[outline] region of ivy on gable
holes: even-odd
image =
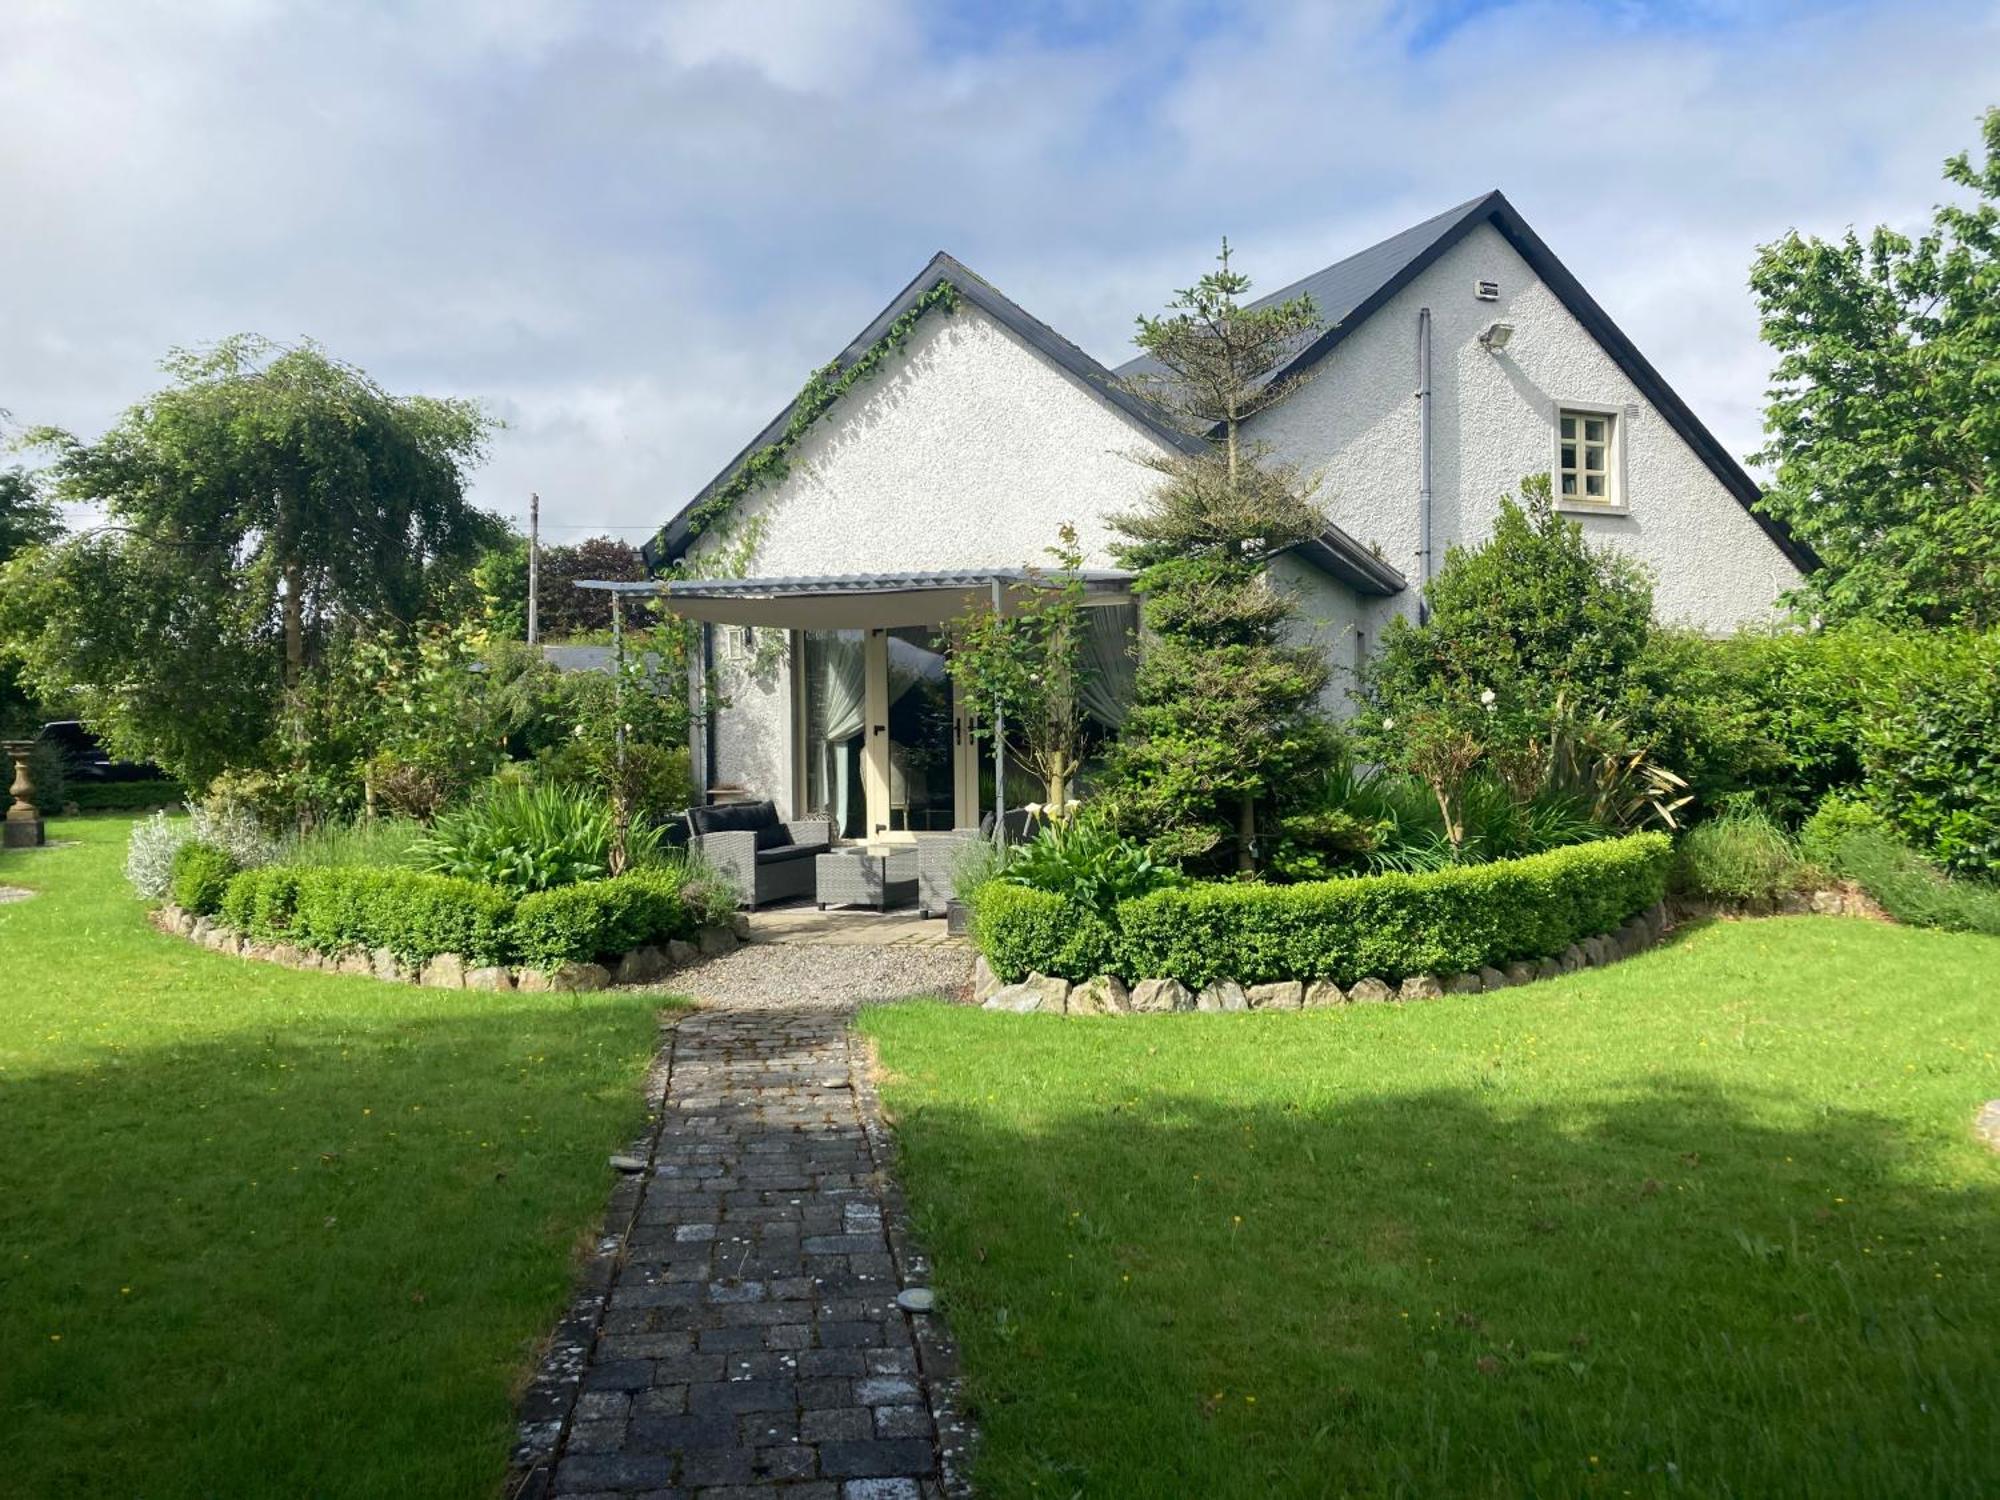
[[[778,437],[751,453],[717,489],[689,512],[686,525],[689,541],[709,531],[729,515],[740,500],[757,490],[782,481],[789,472],[789,454],[811,428],[854,386],[872,377],[892,354],[900,350],[923,317],[932,310],[956,311],[960,294],[950,281],[941,279],[915,299],[864,352],[844,367],[836,360],[814,371],[794,401],[786,428]]]

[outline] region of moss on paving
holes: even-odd
[[[1827,917],[1707,925],[1619,966],[1500,994],[1319,1012],[1062,1020],[929,1005],[871,1009],[861,1023],[879,1042],[911,1192],[986,1435],[977,1475],[988,1495],[1982,1495],[2000,1486],[2000,1160],[1970,1130],[1981,1101],[2000,1094],[2000,941]]]
[[[76,846],[0,856],[0,881],[35,889],[36,898],[0,910],[0,1417],[8,1494],[145,1496],[492,1495],[505,1468],[514,1388],[567,1295],[575,1248],[601,1217],[608,1184],[604,1158],[638,1126],[659,997],[614,993],[535,997],[423,990],[245,963],[152,932],[121,879],[125,819],[82,819],[51,826]]]

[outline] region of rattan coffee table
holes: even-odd
[[[918,862],[916,849],[874,849],[858,847],[838,850],[815,856],[815,899],[820,910],[836,905],[864,905],[885,912],[891,907],[913,903],[917,896]]]

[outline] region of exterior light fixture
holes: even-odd
[[[1496,321],[1488,326],[1478,337],[1478,341],[1490,353],[1497,353],[1506,347],[1514,334],[1514,325],[1503,321]]]

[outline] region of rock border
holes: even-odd
[[[1613,963],[1655,946],[1677,927],[1694,920],[1796,914],[1840,915],[1882,918],[1881,909],[1855,886],[1839,886],[1762,902],[1731,902],[1669,897],[1630,918],[1612,933],[1590,936],[1568,946],[1560,955],[1453,975],[1410,974],[1398,982],[1367,976],[1343,987],[1327,979],[1281,981],[1247,985],[1233,979],[1218,979],[1196,991],[1173,978],[1147,978],[1130,985],[1107,973],[1078,983],[1036,972],[1013,984],[1003,983],[982,953],[975,961],[971,1000],[985,1010],[1022,1014],[1111,1015],[1181,1012],[1230,1012],[1313,1009],[1342,1004],[1400,1003],[1496,991]]]
[[[307,971],[329,972],[430,988],[533,993],[571,993],[659,983],[674,971],[732,951],[748,937],[749,918],[739,912],[729,925],[703,929],[693,942],[674,938],[663,945],[646,945],[619,956],[614,964],[568,961],[553,968],[473,965],[456,952],[433,955],[419,964],[407,963],[387,948],[355,949],[336,956],[309,951],[289,943],[263,943],[248,938],[212,918],[197,915],[170,903],[150,910],[148,920],[157,930],[221,953]]]

